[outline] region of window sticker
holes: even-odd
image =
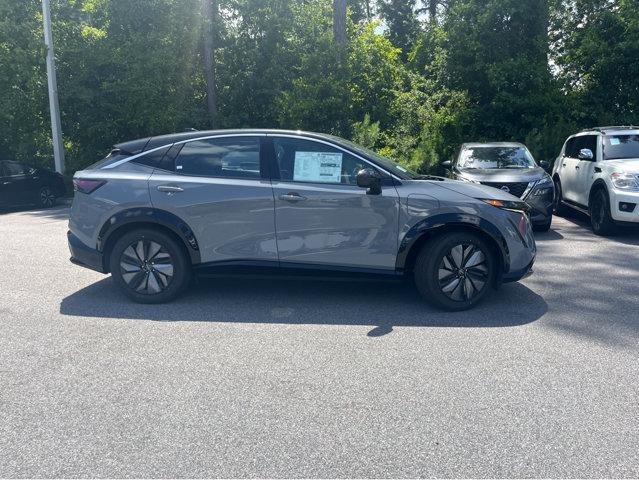
[[[342,153],[324,152],[311,152],[295,151],[294,173],[293,177],[294,181],[316,182],[329,183],[340,183],[341,179],[342,163]]]
[[[610,140],[610,145],[614,146],[615,145],[620,145],[620,139],[616,137],[611,137]]]

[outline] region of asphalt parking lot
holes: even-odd
[[[260,279],[207,280],[172,305],[146,306],[129,303],[115,288],[110,278],[70,264],[66,240],[66,208],[43,211],[22,211],[0,214],[0,477],[433,477],[639,477],[639,232],[631,229],[612,239],[595,238],[579,216],[556,220],[550,233],[537,235],[539,254],[533,277],[505,286],[476,310],[456,314],[437,312],[422,302],[409,285]]]

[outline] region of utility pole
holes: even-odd
[[[42,0],[42,6],[44,26],[44,33],[45,45],[47,50],[46,57],[47,78],[53,145],[55,165],[55,170],[60,173],[64,173],[64,149],[60,124],[60,118],[54,56],[50,9],[49,0]]]

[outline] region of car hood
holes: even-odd
[[[460,169],[455,172],[460,175],[470,180],[481,182],[509,183],[530,182],[544,178],[547,174],[540,166],[533,168],[511,169]]]
[[[607,160],[603,162],[603,165],[615,171],[639,174],[639,159],[623,159],[621,160]]]
[[[521,201],[521,199],[504,191],[491,187],[479,184],[471,183],[463,181],[451,180],[447,180],[441,181],[431,181],[430,183],[439,187],[447,189],[463,195],[478,199],[491,199],[507,201]]]

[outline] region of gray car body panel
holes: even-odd
[[[507,273],[524,269],[535,259],[535,246],[529,226],[523,237],[516,228],[523,215],[494,207],[483,202],[482,198],[516,202],[519,198],[487,186],[452,180],[417,180],[395,179],[379,165],[375,166],[387,179],[380,195],[368,195],[364,189],[350,185],[306,184],[276,180],[193,177],[152,168],[129,161],[165,143],[155,137],[128,144],[144,150],[125,161],[96,170],[77,171],[76,177],[107,180],[106,184],[91,194],[75,193],[69,225],[70,230],[87,248],[96,249],[100,242],[100,231],[119,214],[143,208],[167,212],[181,219],[194,233],[199,249],[198,264],[262,261],[278,265],[309,265],[366,269],[392,273],[402,269],[398,263],[399,253],[407,244],[407,236],[422,235],[423,229],[440,228],[451,218],[454,224],[470,226],[489,233],[505,252]],[[327,137],[296,132],[250,131],[220,132],[220,135],[298,135],[304,138],[319,139],[340,148]],[[178,138],[183,142],[191,139],[216,136],[215,132],[189,133]],[[307,198],[300,202],[288,202],[279,198],[293,190]],[[175,194],[158,191],[157,186],[178,185],[183,191]]]

